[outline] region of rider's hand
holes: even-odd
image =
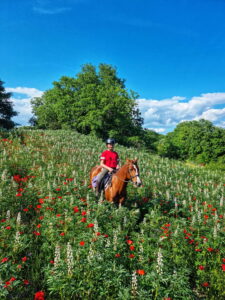
[[[108,169],[110,173],[112,173],[114,169],[109,167]]]

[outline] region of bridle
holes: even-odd
[[[135,174],[136,175],[131,175],[130,168],[128,170],[130,175],[130,179],[128,180],[124,180],[120,178],[116,175],[116,173],[113,174],[113,175],[123,182],[129,183],[128,182],[132,181],[133,178],[138,177],[139,177],[139,173]]]

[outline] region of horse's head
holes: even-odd
[[[139,168],[137,163],[137,159],[131,160],[127,159],[128,166],[128,170],[130,179],[135,187],[140,187],[142,184],[139,173]]]

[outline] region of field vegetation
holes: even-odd
[[[90,168],[99,163],[99,155],[106,148],[101,140],[91,135],[84,135],[71,130],[15,130],[10,133],[2,133],[0,140],[0,223],[0,299],[47,299],[51,300],[86,299],[168,299],[224,299],[225,243],[224,204],[225,172],[208,170],[203,167],[192,168],[178,161],[153,155],[147,150],[140,150],[117,145],[116,149],[123,164],[127,158],[138,158],[143,187],[137,189],[130,184],[128,188],[128,196],[124,207],[108,203],[101,197],[96,199],[90,187],[89,174]]]

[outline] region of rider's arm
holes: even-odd
[[[113,169],[104,164],[104,160],[101,160],[100,162],[100,166],[105,168],[110,172],[114,171],[113,170]]]

